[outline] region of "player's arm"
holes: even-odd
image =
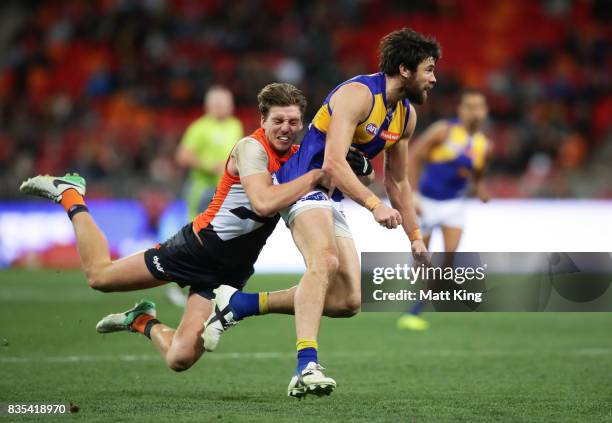
[[[410,117],[403,138],[394,145],[385,151],[385,165],[384,184],[387,194],[392,205],[400,213],[402,220],[402,227],[409,238],[411,243],[411,249],[415,255],[422,255],[427,256],[427,250],[423,242],[418,223],[414,206],[411,186],[408,174],[409,159],[408,152],[408,142],[414,131],[416,124],[416,112],[410,105]]]
[[[371,185],[374,182],[375,178],[375,173],[373,170],[372,173],[367,176],[358,176],[358,180],[364,185],[366,186],[366,187]]]
[[[278,185],[273,184],[272,177],[267,168],[268,164],[268,157],[262,146],[256,140],[243,139],[236,146],[233,155],[235,159],[231,159],[228,168],[234,167],[240,177],[241,183],[254,210],[259,216],[270,216],[287,207],[312,190],[320,183],[324,175],[323,171],[319,169],[312,170],[290,182]]]
[[[449,127],[447,121],[439,121],[429,126],[417,139],[416,139],[409,145],[408,164],[408,177],[411,187],[414,187],[414,193],[416,194],[418,190],[419,182],[423,164],[429,156],[432,149],[446,139]],[[415,206],[418,208],[418,204]]]
[[[201,159],[198,151],[207,146],[202,145],[207,142],[204,137],[202,128],[193,123],[188,127],[183,136],[175,154],[175,160],[178,165],[185,168],[200,170],[210,173],[220,173],[223,169],[224,161],[210,160],[205,158]]]
[[[180,144],[175,154],[175,160],[178,165],[185,168],[195,169],[199,169],[201,166],[200,160],[198,158],[194,150],[188,147],[181,145]]]
[[[254,211],[261,216],[269,216],[274,214],[296,202],[300,198],[313,190],[323,176],[323,172],[319,169],[313,169],[305,174],[289,182],[278,185],[273,184],[271,175],[268,173],[258,173],[241,178],[241,182],[253,207]]]
[[[370,111],[373,99],[370,90],[364,85],[357,83],[351,83],[340,88],[333,96],[330,104],[333,110],[330,125],[327,133],[323,169],[330,177],[332,185],[340,189],[344,194],[371,211],[376,221],[388,228],[394,228],[401,224],[401,216],[397,211],[388,207],[365,186],[352,171],[346,159],[347,154],[357,126],[359,122],[366,118]]]
[[[472,173],[472,184],[475,196],[480,199],[481,202],[485,203],[490,200],[490,195],[484,178],[488,161],[489,162],[490,150],[487,144],[487,149],[482,162],[477,165],[474,169]]]

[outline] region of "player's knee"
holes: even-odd
[[[351,293],[334,291],[334,292],[329,293],[326,299],[325,310],[325,315],[334,318],[349,318],[359,313],[361,306],[361,296],[360,292]]]
[[[359,313],[361,309],[361,294],[359,292],[349,295],[346,299],[344,309],[345,317],[351,317]]]
[[[184,356],[176,356],[178,355],[171,356],[169,355],[166,360],[168,367],[172,370],[176,372],[182,372],[192,367],[196,360],[192,357]]]
[[[334,275],[337,273],[339,266],[339,260],[338,256],[335,252],[331,251],[325,251],[318,255],[310,269],[311,271],[323,273],[327,275]]]
[[[337,272],[339,265],[338,256],[330,252],[329,253],[325,252],[318,255],[316,259],[311,261],[307,267],[307,273],[316,279],[323,290],[327,291],[331,281],[333,280]]]
[[[182,372],[187,370],[194,364],[188,361],[173,361],[168,363],[169,368],[174,371],[177,372]]]
[[[103,292],[112,292],[113,290],[111,286],[106,279],[102,271],[94,270],[87,270],[86,273],[88,284],[92,289]]]
[[[349,318],[354,316],[360,312],[361,306],[361,297],[359,293],[355,293],[357,294],[346,296],[340,303],[336,305],[335,310],[335,317]]]

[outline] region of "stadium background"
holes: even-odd
[[[141,297],[142,293],[108,296],[88,291],[79,272],[64,269],[78,266],[71,228],[62,211],[44,202],[26,201],[16,190],[22,180],[34,174],[76,171],[87,178],[91,210],[109,236],[115,257],[140,249],[163,237],[182,222],[181,187],[185,176],[174,163],[174,151],[187,124],[201,114],[202,93],[212,84],[223,83],[233,91],[246,132],[259,125],[254,97],[266,82],[288,81],[303,89],[309,101],[308,120],[331,88],[352,75],[377,71],[376,45],[381,36],[404,25],[437,37],[444,51],[436,70],[438,82],[426,105],[419,107],[417,133],[437,119],[453,116],[460,87],[473,85],[486,91],[492,113],[486,129],[493,143],[493,159],[489,169],[490,205],[469,204],[464,251],[609,251],[612,234],[612,112],[611,6],[604,0],[479,1],[461,0],[413,1],[265,1],[103,0],[95,1],[6,1],[0,7],[0,267],[14,267],[0,271],[0,368],[6,376],[0,383],[0,401],[75,400],[93,420],[130,414],[135,418],[173,410],[186,421],[209,409],[218,418],[295,420],[290,404],[273,406],[282,394],[292,354],[292,322],[280,317],[241,324],[241,337],[230,336],[219,355],[179,379],[165,370],[149,346],[136,337],[99,338],[92,329],[98,318]],[[349,420],[462,420],[561,421],[605,420],[611,418],[610,383],[601,376],[612,371],[609,315],[432,315],[433,330],[422,336],[396,333],[393,315],[367,314],[348,321],[325,321],[322,337],[342,384],[334,401],[317,407],[300,406],[299,416]],[[347,205],[359,250],[405,251],[403,237],[376,229],[365,212]],[[301,262],[286,230],[278,227],[257,268],[266,272],[299,271]],[[249,289],[274,289],[292,284],[299,276],[262,274]],[[368,362],[367,376],[377,387],[360,384],[350,369]],[[181,316],[153,290],[169,323]],[[137,389],[146,376],[166,389]],[[237,381],[229,386],[206,383],[209,379]],[[247,373],[262,387],[251,392]],[[270,330],[283,335],[272,341],[265,337]],[[370,336],[378,345],[360,345]],[[349,354],[357,346],[364,354]]]

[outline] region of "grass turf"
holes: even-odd
[[[126,421],[311,422],[385,422],[576,421],[612,421],[612,343],[610,314],[496,313],[426,314],[432,328],[424,333],[402,332],[395,329],[396,313],[363,313],[351,319],[323,319],[320,340],[320,359],[340,385],[332,397],[297,400],[286,397],[286,388],[295,364],[293,319],[288,316],[269,316],[247,319],[225,336],[218,350],[204,358],[186,373],[175,373],[167,369],[148,340],[140,335],[126,333],[99,335],[94,330],[95,323],[106,314],[126,309],[143,296],[157,302],[160,321],[173,326],[178,323],[182,311],[168,304],[161,289],[135,293],[103,294],[90,290],[79,272],[9,270],[0,273],[0,402],[33,403],[76,403],[81,410],[70,416],[45,416],[44,421]],[[276,289],[288,286],[296,276],[254,276],[247,290]],[[41,416],[19,416],[18,421],[35,420]]]

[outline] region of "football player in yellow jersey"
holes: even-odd
[[[436,81],[434,70],[440,55],[440,46],[435,40],[404,27],[383,37],[380,44],[380,72],[369,75],[359,75],[337,86],[328,96],[314,118],[297,152],[275,173],[278,183],[286,183],[313,169],[322,168],[330,177],[337,190],[315,189],[280,213],[292,232],[293,238],[304,259],[307,269],[297,286],[269,297],[266,308],[269,313],[295,313],[297,343],[297,367],[288,387],[288,396],[301,397],[310,394],[321,395],[330,394],[337,384],[322,373],[318,363],[317,342],[321,316],[328,302],[343,303],[341,316],[351,316],[359,311],[361,303],[360,270],[359,259],[339,200],[345,195],[371,211],[374,221],[391,230],[401,225],[408,238],[407,247],[418,260],[428,261],[428,254],[419,229],[408,176],[408,143],[416,124],[416,113],[411,103],[423,104]],[[216,321],[225,323],[213,333],[210,319],[204,335],[206,349],[213,350],[223,329],[243,318],[255,314],[240,305],[247,295],[223,286],[216,290],[215,307]],[[370,159],[385,151],[385,186],[391,207],[376,196],[354,174],[345,157],[351,146]],[[321,383],[309,383],[314,372]]]
[[[483,170],[485,166],[489,142],[480,129],[489,114],[485,95],[479,90],[469,88],[463,90],[458,108],[458,119],[439,121],[431,125],[413,145],[409,157],[409,179],[412,186],[419,186],[419,191],[414,193],[417,210],[421,218],[421,226],[425,243],[429,245],[432,230],[437,227],[441,228],[444,241],[445,261],[450,267],[453,261],[453,255],[457,250],[463,230],[465,199],[471,181],[474,193],[483,202],[487,202],[490,198],[483,179]],[[399,329],[426,330],[429,324],[418,315],[426,303],[418,301],[412,309],[398,320]]]

